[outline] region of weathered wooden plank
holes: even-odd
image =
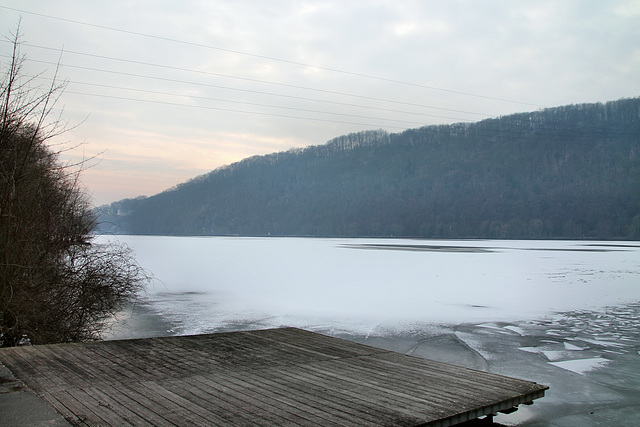
[[[70,388],[66,391],[68,395],[78,403],[77,407],[82,409],[87,418],[83,421],[86,423],[94,423],[100,425],[107,425],[111,426],[118,425],[123,425],[127,423],[132,424],[128,420],[137,421],[139,426],[142,420],[131,411],[119,410],[114,410],[115,408],[108,405],[96,397],[91,387],[84,387],[82,388]],[[127,416],[123,418],[122,413],[128,412]],[[65,400],[65,404],[71,400]]]
[[[353,394],[344,393],[344,391],[337,389],[335,382],[330,379],[325,381],[319,376],[315,375],[301,374],[289,368],[281,368],[274,372],[279,375],[270,377],[276,381],[281,381],[288,386],[295,392],[303,394],[310,399],[315,399],[330,408],[350,414],[353,418],[360,418],[374,425],[378,424],[383,425],[415,425],[417,420],[413,419],[411,423],[405,424],[401,424],[397,412],[378,405],[376,405]],[[256,372],[255,375],[262,375],[262,372]],[[275,371],[270,371],[264,375],[270,374]]]
[[[77,358],[74,352],[70,358],[58,345],[32,347],[33,354],[40,353],[42,354],[32,360],[48,360],[48,363],[41,363],[39,367],[40,374],[53,379],[61,391],[55,394],[57,400],[76,416],[67,418],[73,421],[75,419],[89,425],[95,424],[100,425],[116,425],[122,423],[122,419],[111,410],[106,408],[88,392],[97,378],[84,368],[86,366]]]
[[[382,361],[387,368],[393,371],[398,370],[401,372],[405,371],[410,375],[418,375],[429,376],[433,374],[441,375],[445,378],[448,378],[450,383],[454,383],[464,387],[475,387],[478,391],[486,394],[488,392],[499,392],[506,391],[510,393],[528,393],[546,389],[546,387],[532,382],[512,378],[496,374],[476,371],[469,369],[434,361],[405,356],[396,354],[384,354],[376,357],[376,359]]]
[[[118,387],[115,389],[118,394],[123,396],[124,399],[129,399],[132,403],[132,409],[146,412],[149,416],[154,417],[150,414],[156,414],[157,417],[164,421],[158,424],[168,423],[172,425],[181,426],[186,424],[189,420],[181,416],[176,410],[174,402],[167,401],[165,397],[156,394],[136,384],[125,387]]]
[[[388,404],[395,397],[387,393],[387,388],[383,387],[384,392],[380,393],[380,388],[367,387],[367,383],[356,385],[349,381],[350,377],[339,378],[334,375],[325,375],[321,369],[314,372],[310,372],[302,366],[299,370],[287,369],[285,375],[292,376],[299,379],[302,384],[315,384],[324,389],[326,394],[335,394],[343,402],[354,402],[360,410],[367,407],[378,408],[378,411],[383,408],[393,408],[393,410],[388,412],[394,419],[398,419],[398,409],[405,403],[404,399]],[[443,404],[438,398],[432,399],[423,395],[421,405],[431,404],[431,411],[435,410],[441,405],[444,409],[450,406]],[[411,414],[403,414],[404,418],[410,418],[417,422],[416,417]]]
[[[350,364],[355,371],[345,374],[372,379],[379,378],[389,390],[405,393],[408,387],[423,399],[451,406],[456,406],[463,410],[474,410],[490,405],[496,401],[500,401],[529,393],[529,388],[519,395],[523,390],[514,389],[512,381],[506,383],[502,380],[498,388],[488,388],[477,381],[473,383],[458,380],[450,376],[437,376],[435,381],[431,375],[424,375],[428,370],[423,369],[419,372],[410,372],[410,376],[402,376],[400,368],[392,371],[400,374],[397,382],[387,382],[378,367],[367,369],[367,364],[363,359],[361,365],[346,360],[339,363]],[[523,397],[506,404],[500,409],[506,409],[511,406],[533,400],[534,397]],[[341,372],[340,368],[336,366],[335,374]]]
[[[439,375],[432,375],[424,370],[419,373],[403,371],[399,368],[392,371],[387,367],[376,364],[376,359],[360,358],[361,363],[353,363],[353,360],[342,360],[331,368],[335,374],[342,374],[348,377],[366,378],[368,383],[380,384],[386,389],[405,394],[409,391],[413,395],[419,395],[421,400],[433,401],[445,406],[458,403],[461,394],[467,394],[477,386],[477,382],[472,384],[460,384],[449,376]]]
[[[46,376],[40,378],[38,369],[35,366],[29,355],[25,354],[26,352],[16,348],[6,348],[2,350],[2,358],[0,362],[2,362],[11,370],[15,377],[20,379],[35,392],[44,392],[52,389],[57,386],[49,380]],[[36,377],[40,380],[35,381]]]
[[[158,355],[156,356],[160,356],[162,355]],[[173,365],[172,364],[172,366],[173,366]],[[255,420],[254,421],[255,423]]]
[[[321,388],[309,381],[303,384],[283,374],[277,375],[272,371],[267,372],[259,371],[251,374],[266,388],[292,397],[295,405],[305,404],[322,411],[327,414],[331,414],[332,419],[343,425],[382,425],[381,421],[385,419],[385,414],[378,411],[374,414],[374,410],[361,402],[357,403],[349,400],[349,396],[342,394],[337,398],[335,392],[327,387]]]
[[[542,396],[546,387],[530,382],[420,359],[292,328],[270,330],[79,344],[64,344],[0,350],[0,358],[14,373],[68,419],[78,425],[108,424],[157,425],[325,425],[329,426],[450,424],[511,407]]]
[[[259,401],[253,400],[243,394],[219,385],[215,381],[211,386],[197,377],[192,377],[180,384],[175,384],[174,387],[181,387],[184,393],[192,393],[195,397],[190,398],[186,395],[189,400],[194,400],[207,407],[214,407],[217,414],[227,419],[229,424],[250,426],[259,425],[271,425],[280,423],[288,425],[300,425],[295,416],[288,414],[280,408],[264,405]]]
[[[225,370],[220,369],[215,373],[207,372],[194,376],[184,378],[172,385],[181,388],[186,392],[196,396],[199,399],[208,394],[208,398],[216,401],[216,408],[223,409],[252,420],[253,425],[260,421],[260,418],[256,418],[256,412],[259,412],[267,418],[271,418],[271,414],[259,411],[265,410],[272,412],[280,412],[282,416],[287,415],[278,408],[270,408],[266,406],[262,406],[249,396],[243,396],[242,390],[238,393],[228,387],[227,381],[221,376]],[[162,382],[164,386],[168,383]],[[280,419],[285,420],[287,416]]]
[[[487,373],[482,373],[483,382],[478,382],[478,371],[469,370],[465,368],[457,367],[450,369],[451,365],[447,366],[444,364],[406,356],[399,358],[393,355],[394,360],[388,360],[389,354],[374,357],[358,359],[358,363],[353,364],[350,360],[343,360],[336,364],[338,366],[342,364],[350,364],[355,370],[368,370],[381,374],[385,372],[392,372],[394,376],[400,376],[404,378],[408,381],[419,379],[426,379],[432,381],[445,381],[450,384],[453,382],[462,386],[479,386],[501,389],[511,386],[522,385],[520,380],[514,381],[505,377]],[[444,365],[447,369],[441,369]]]
[[[256,337],[266,339],[270,338],[281,343],[286,344],[302,349],[311,350],[324,355],[330,356],[334,358],[344,358],[361,356],[389,352],[386,350],[372,347],[357,343],[344,341],[318,334],[294,328],[281,328],[262,331],[248,331],[243,333]]]
[[[134,375],[123,375],[123,371],[129,373],[129,370],[117,369],[121,365],[114,364],[111,359],[106,358],[97,351],[101,346],[93,346],[89,349],[86,345],[71,345],[59,346],[54,349],[69,360],[77,360],[79,364],[93,379],[89,384],[85,386],[84,390],[97,401],[99,406],[106,406],[119,415],[122,422],[134,425],[174,425],[143,405],[133,400],[123,393],[123,384],[131,380],[136,380]],[[113,388],[110,384],[114,384],[118,388]]]
[[[264,367],[278,365],[285,365],[293,363],[306,363],[317,360],[326,360],[336,358],[301,347],[297,347],[288,345],[284,342],[263,338],[258,334],[253,334],[242,332],[233,334],[234,339],[243,343],[246,347],[241,347],[241,359],[236,362],[234,352],[231,353],[231,362],[237,367],[246,368]]]
[[[273,401],[266,399],[257,398],[247,387],[238,387],[223,378],[216,376],[212,378],[203,376],[190,378],[189,384],[216,396],[225,401],[225,405],[228,405],[232,410],[246,415],[247,411],[252,416],[262,414],[266,417],[261,421],[254,421],[258,424],[274,424],[282,423],[292,425],[307,425],[310,423],[309,419],[305,414],[277,404]]]
[[[173,382],[163,382],[163,384],[159,384],[153,381],[146,381],[141,384],[159,395],[164,397],[180,406],[176,411],[183,416],[191,419],[191,422],[199,425],[213,423],[213,419],[218,419],[220,424],[228,424],[228,421],[223,421],[214,408],[213,410],[213,405],[207,405],[201,406],[195,401],[185,398],[182,394],[187,394],[187,396],[192,397],[179,387],[172,386]]]
[[[292,393],[291,389],[253,375],[253,373],[247,372],[240,374],[231,371],[225,378],[225,383],[230,387],[237,387],[238,390],[242,389],[253,399],[257,399],[269,404],[276,405],[284,408],[290,413],[294,413],[308,420],[307,425],[348,426],[357,424],[343,413],[339,414],[334,412],[328,411],[326,406],[318,404],[307,398],[307,393],[300,394]]]
[[[190,361],[199,366],[197,374],[212,369],[231,369],[235,368],[240,369],[246,368],[256,364],[257,357],[252,354],[259,354],[257,346],[252,348],[245,342],[236,342],[229,337],[225,337],[218,343],[213,343],[197,345],[197,337],[176,337],[180,339],[165,339],[160,341],[162,346],[167,352],[167,358],[172,360],[177,363]],[[208,360],[205,365],[201,364],[203,359]],[[210,342],[210,340],[205,339],[204,342]]]
[[[79,361],[77,360],[73,363],[61,356],[59,350],[54,346],[32,346],[34,353],[39,353],[38,357],[31,359],[38,364],[38,369],[42,375],[46,376],[61,387],[66,388],[75,384],[83,386],[90,386],[92,380],[96,380],[88,373],[78,365]]]
[[[169,364],[159,351],[142,340],[131,340],[131,343],[124,341],[112,341],[104,348],[117,363],[128,367],[136,372],[140,379],[156,379],[169,377],[174,378],[190,374],[180,364]]]
[[[55,350],[69,360],[73,360],[86,371],[92,378],[91,384],[114,383],[124,383],[128,381],[137,381],[138,377],[134,373],[127,369],[122,369],[121,365],[114,363],[113,358],[106,357],[98,347],[89,348],[82,345],[71,345],[61,346]]]
[[[445,407],[441,405],[429,405],[428,402],[415,397],[409,401],[387,389],[383,387],[368,384],[360,378],[356,378],[333,373],[328,369],[322,369],[315,366],[299,366],[300,369],[309,373],[312,375],[322,377],[333,383],[337,390],[354,397],[359,397],[373,404],[394,409],[399,414],[403,417],[410,417],[416,419],[421,419],[425,411],[436,415],[437,416],[446,415]]]
[[[420,373],[426,368],[430,372],[441,372],[447,375],[455,375],[455,379],[462,378],[468,378],[476,381],[482,377],[482,382],[495,381],[499,383],[509,382],[522,383],[526,383],[526,381],[507,377],[492,373],[475,370],[445,363],[416,357],[412,357],[393,352],[377,355],[376,359],[384,362],[386,366],[396,367],[403,366],[405,369]]]
[[[90,394],[117,413],[125,421],[133,425],[173,426],[177,425],[175,424],[139,402],[131,398],[123,392],[123,388],[114,388],[103,384],[98,388],[94,387],[89,390]],[[132,417],[131,413],[135,414]]]
[[[70,422],[75,425],[86,425],[90,426],[97,425],[109,425],[109,422],[100,417],[97,413],[93,411],[91,407],[87,406],[83,400],[84,396],[78,397],[78,393],[71,392],[67,390],[62,390],[55,393],[55,399],[65,407],[65,412],[60,413]],[[111,416],[106,418],[112,418]]]
[[[178,395],[164,388],[158,384],[152,381],[144,381],[138,384],[131,384],[130,387],[153,402],[157,406],[163,407],[169,410],[173,420],[179,425],[206,425],[210,423],[211,415],[205,411]],[[161,413],[166,414],[166,412]]]
[[[391,419],[396,417],[388,418],[388,414],[371,405],[367,405],[364,401],[355,401],[342,394],[336,392],[330,388],[330,384],[326,383],[321,385],[313,378],[308,377],[303,379],[299,376],[287,372],[271,370],[267,372],[263,371],[256,371],[252,372],[253,375],[278,384],[279,387],[290,392],[296,396],[304,396],[305,399],[326,410],[335,413],[352,420],[357,419],[361,419],[370,425],[388,425]],[[288,371],[285,367],[283,371]]]
[[[544,392],[548,387],[534,383],[485,372],[481,372],[433,361],[409,357],[391,353],[379,357],[387,362],[392,361],[391,366],[392,371],[402,365],[412,374],[426,373],[428,376],[432,371],[450,378],[451,388],[458,393],[459,408],[473,407],[478,416],[493,413],[511,408],[523,403],[527,403],[544,396]],[[460,422],[468,419],[463,416],[452,417]],[[436,387],[436,390],[442,390],[444,387]],[[485,399],[494,403],[486,404]],[[484,382],[486,378],[486,387]]]
[[[53,393],[64,389],[68,384],[63,376],[59,374],[59,370],[52,368],[52,364],[40,350],[35,346],[30,346],[29,349],[19,353],[20,360],[19,367],[30,373],[24,377],[20,377],[27,386],[37,393],[47,391]],[[20,375],[14,372],[14,375]],[[7,366],[11,369],[11,365]]]
[[[212,391],[214,390],[233,399],[233,403],[245,409],[257,401],[265,407],[272,407],[271,411],[280,412],[284,420],[301,425],[305,425],[323,423],[327,425],[334,425],[313,413],[297,407],[282,402],[278,400],[278,395],[269,390],[263,390],[258,386],[247,378],[247,373],[234,375],[233,373],[225,374],[219,374],[194,377],[194,380],[200,382],[205,389]]]
[[[101,343],[92,343],[84,348],[87,356],[95,358],[100,361],[100,365],[104,365],[113,371],[113,376],[117,375],[124,381],[135,380],[139,380],[140,376],[152,377],[160,373],[155,364],[143,363],[139,363],[136,357],[132,357],[131,352],[129,348],[119,348],[111,342],[104,342],[105,345],[97,345]]]
[[[38,393],[40,397],[68,421],[75,425],[88,425],[78,418],[77,412],[74,412],[73,407],[69,408],[61,401],[64,397],[60,396],[60,392],[53,394],[46,392]]]

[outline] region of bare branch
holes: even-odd
[[[66,83],[58,83],[58,67],[49,85],[45,87],[32,85],[35,77],[29,78],[21,75],[22,58],[19,52],[19,28],[15,35],[12,61],[0,84],[0,200],[0,345],[16,345],[25,333],[35,343],[73,341],[99,338],[107,319],[141,291],[148,276],[136,263],[126,247],[96,244],[92,232],[97,223],[87,195],[81,190],[80,175],[97,156],[85,157],[77,163],[62,164],[59,160],[60,151],[52,151],[46,141],[65,132],[67,125],[60,114],[51,120],[52,112],[64,89]]]

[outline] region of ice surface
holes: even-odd
[[[578,359],[562,361],[554,362],[550,362],[551,364],[576,373],[580,374],[584,374],[586,373],[602,367],[611,362],[609,359],[601,358],[593,358],[589,359]]]
[[[534,318],[562,311],[597,308],[640,300],[640,249],[632,247],[603,250],[593,242],[538,241],[434,241],[354,239],[183,237],[119,236],[120,240],[132,247],[141,265],[153,273],[156,279],[148,291],[148,296],[165,316],[180,319],[185,332],[198,333],[238,321],[259,321],[266,325],[288,324],[295,326],[330,324],[337,328],[361,332],[381,324],[489,322]],[[428,251],[414,250],[421,245],[430,247]]]
[[[580,339],[580,340],[588,343],[595,344],[608,347],[623,347],[626,345],[624,344],[619,342],[615,342],[608,340],[584,338],[585,337],[581,338]]]
[[[506,326],[505,329],[507,329],[517,333],[520,335],[525,335],[525,331],[521,328],[516,326]]]
[[[567,342],[564,342],[564,346],[566,350],[575,351],[580,351],[584,350],[584,348],[571,344]]]
[[[552,350],[549,350],[545,351],[541,351],[541,352],[548,360],[552,362],[562,360],[567,358],[567,352],[565,351]]]

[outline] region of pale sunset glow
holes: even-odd
[[[100,159],[81,175],[97,206],[129,197],[154,194],[199,175],[250,156],[321,144],[340,135],[371,129],[395,132],[432,124],[479,121],[485,118],[561,105],[607,101],[640,95],[640,11],[635,0],[514,2],[501,0],[477,2],[455,1],[287,1],[181,2],[121,1],[99,2],[6,0],[0,7],[0,21],[3,31],[0,52],[3,70],[10,59],[12,34],[20,27],[25,75],[41,75],[35,82],[46,85],[60,62],[58,77],[69,82],[58,104],[71,129],[56,142],[79,147],[64,154],[69,162],[96,156]]]

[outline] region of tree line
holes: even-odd
[[[356,133],[335,138],[326,144],[250,158],[215,170],[152,197],[123,200],[100,208],[101,231],[118,233],[177,235],[328,236],[385,236],[439,238],[559,238],[640,239],[640,97],[602,103],[571,105],[489,119],[474,123],[429,126],[392,134],[381,130]]]

